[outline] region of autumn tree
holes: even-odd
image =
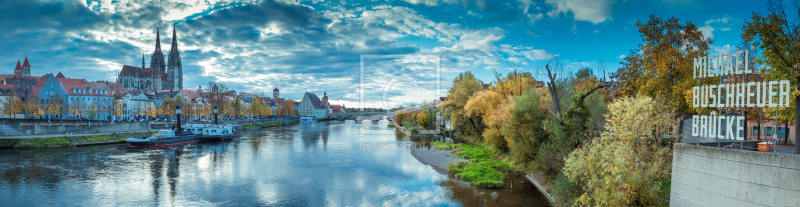
[[[284,102],[283,110],[283,114],[286,115],[297,115],[297,113],[295,110],[294,105],[294,101],[290,99],[286,99]]]
[[[535,89],[527,89],[521,96],[517,97],[507,105],[500,106],[508,109],[503,109],[503,114],[507,110],[509,121],[502,121],[508,124],[501,125],[501,134],[505,137],[509,147],[509,151],[514,161],[523,164],[528,170],[532,170],[540,151],[541,144],[548,139],[548,135],[543,126],[543,120],[547,119],[547,113],[541,103],[542,97]]]
[[[762,50],[761,55],[763,58],[756,60],[768,67],[768,73],[764,75],[769,79],[776,80],[789,80],[791,84],[794,88],[791,90],[794,101],[794,110],[795,129],[800,129],[800,109],[800,95],[796,86],[800,83],[800,19],[796,18],[797,12],[800,12],[800,2],[797,0],[792,1],[795,11],[788,13],[781,0],[768,0],[767,7],[769,14],[765,15],[753,13],[750,21],[745,22],[742,35],[746,41],[752,42],[751,46],[756,47]],[[800,154],[800,144],[795,144],[795,154]],[[800,130],[795,130],[795,137],[800,137]]]
[[[461,73],[453,80],[453,85],[448,92],[449,94],[447,100],[444,101],[442,106],[444,118],[451,121],[453,127],[463,136],[480,136],[484,127],[484,125],[479,117],[468,117],[465,108],[467,102],[474,93],[483,89],[481,81],[477,80],[471,72],[467,71],[468,72]]]
[[[216,105],[220,116],[228,111],[227,106],[228,108],[227,99],[227,93],[228,89],[227,85],[223,83],[213,82],[209,82],[207,88],[210,89],[206,94],[208,100],[207,105],[210,104],[209,112],[210,116],[213,116],[213,109]]]
[[[33,99],[28,99],[28,101],[24,103],[24,108],[30,117],[39,117],[44,116],[45,112],[44,108],[38,98],[31,98]]]
[[[14,117],[15,117],[16,114],[24,112],[24,106],[19,97],[15,96],[10,96],[7,98],[3,99],[2,103],[3,105],[2,113],[7,116]]]
[[[632,95],[641,94],[656,98],[660,100],[665,100],[665,104],[676,109],[681,113],[689,113],[693,111],[691,104],[685,101],[685,93],[698,84],[697,80],[693,78],[693,59],[706,55],[710,45],[714,42],[709,38],[704,38],[702,34],[694,24],[688,21],[683,24],[679,23],[679,19],[674,17],[666,20],[650,15],[648,23],[636,22],[643,42],[636,50],[632,50],[629,56],[625,58],[615,76],[619,81],[622,95]],[[713,81],[709,79],[704,81]]]
[[[77,117],[82,117],[84,113],[85,110],[84,101],[82,97],[73,97],[73,101],[70,104],[68,108],[69,113]]]
[[[651,135],[651,131],[659,129],[663,130],[674,124],[674,111],[667,106],[647,96],[625,97],[617,100],[609,105],[609,112],[606,117],[608,130],[602,132],[599,138],[592,140],[590,144],[585,145],[571,153],[566,161],[564,172],[570,179],[584,181],[583,193],[578,198],[573,205],[578,206],[653,206],[661,203],[658,196],[659,186],[657,180],[668,178],[671,158],[670,149],[662,146],[661,139],[655,138]]]
[[[53,117],[51,116],[56,115],[61,115],[64,110],[63,107],[64,107],[63,102],[58,96],[54,96],[53,99],[50,99],[50,102],[45,105],[45,112],[50,115],[52,119]]]
[[[243,104],[241,99],[237,96],[236,96],[232,102],[231,100],[230,106],[232,109],[232,113],[234,116],[238,116],[243,115],[244,110],[243,109]]]

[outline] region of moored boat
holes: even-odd
[[[223,141],[237,136],[231,136],[234,135],[234,129],[233,125],[211,125],[202,129],[202,134],[198,138],[199,140],[208,141]],[[241,132],[239,132],[238,136],[241,136]]]
[[[306,116],[302,117],[300,117],[300,123],[313,123],[317,122],[317,121],[316,117]]]

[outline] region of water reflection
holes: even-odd
[[[361,141],[376,143],[419,142],[425,141],[406,138],[402,133],[390,134],[360,134],[360,128],[366,124],[333,121],[245,131],[243,137],[229,142],[215,143],[203,143],[167,148],[135,150],[117,150],[112,146],[100,146],[80,148],[24,151],[0,149],[0,206],[54,205],[59,206],[111,205],[164,206],[205,205],[332,206],[387,205],[437,206],[512,205],[539,205],[545,202],[537,192],[514,189],[513,193],[502,190],[484,190],[456,184],[445,175],[438,174],[429,166],[421,164],[406,151],[362,151],[359,147]],[[385,125],[368,123],[367,127],[387,130]],[[499,196],[491,197],[492,192]]]

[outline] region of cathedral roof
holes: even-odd
[[[138,74],[139,77],[153,77],[155,71],[155,75],[161,75],[161,79],[163,80],[167,80],[167,74],[163,72],[157,70],[153,70],[153,68],[145,68],[143,69],[139,67],[127,65],[124,65],[119,75],[122,76],[135,76]]]
[[[277,87],[272,91],[279,91]]]
[[[26,57],[22,66],[23,67],[31,67],[27,58],[28,57]]]
[[[15,72],[17,70],[22,70],[22,68],[20,64],[19,59],[18,62],[15,68]]]

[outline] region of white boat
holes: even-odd
[[[230,138],[241,136],[241,132],[235,134],[235,125],[210,125],[201,129],[201,135],[197,138],[200,140],[212,140],[223,141]]]
[[[317,122],[316,118],[314,117],[300,117],[300,123],[313,123]]]

